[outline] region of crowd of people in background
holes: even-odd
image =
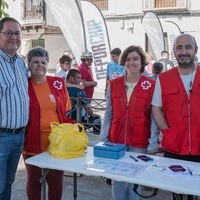
[[[17,51],[21,43],[21,27],[18,21],[13,18],[5,17],[0,20],[0,150],[0,200],[11,200],[11,188],[15,178],[15,174],[20,156],[22,153],[24,160],[47,150],[49,144],[50,124],[53,121],[61,123],[74,123],[77,119],[76,107],[72,106],[71,99],[79,96],[82,100],[80,122],[85,123],[89,118],[89,122],[98,125],[100,130],[100,141],[125,144],[127,151],[142,153],[157,154],[161,146],[165,157],[192,161],[200,163],[200,136],[199,132],[200,120],[198,116],[200,112],[199,98],[200,72],[197,55],[198,48],[195,38],[188,34],[182,34],[174,40],[173,52],[178,63],[176,67],[170,59],[169,52],[165,50],[161,51],[160,59],[156,60],[152,52],[146,52],[139,46],[131,45],[123,51],[119,48],[112,49],[110,53],[111,60],[108,64],[106,74],[105,93],[106,103],[105,114],[102,122],[100,116],[94,112],[90,105],[97,85],[92,71],[93,57],[92,52],[86,51],[80,55],[81,62],[79,66],[73,55],[65,51],[57,63],[55,76],[47,76],[49,57],[47,50],[41,47],[35,47],[29,51],[26,58],[18,55]],[[29,200],[41,199],[41,185],[39,181],[41,174],[40,168],[25,164],[27,173],[27,196]],[[51,170],[46,177],[49,188],[49,200],[62,200],[63,171]],[[121,200],[128,199],[137,200],[140,198],[133,191],[133,184],[128,184],[112,180],[112,200]],[[173,199],[183,199],[183,195],[173,193]],[[192,196],[188,194],[188,200],[193,200]],[[70,117],[65,114],[71,110]]]

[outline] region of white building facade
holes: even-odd
[[[169,35],[175,33],[175,32],[188,33],[192,35],[196,38],[198,44],[200,45],[200,0],[90,0],[100,8],[105,19],[107,25],[111,49],[117,47],[121,48],[123,50],[130,45],[139,45],[146,51],[154,51],[155,47],[150,40],[142,22],[144,15],[149,12],[155,13],[159,20],[163,31],[164,41],[164,50],[171,52],[171,49]],[[9,9],[5,11],[12,17],[14,17],[19,20],[22,25],[23,33],[22,43],[20,51],[21,54],[26,55],[29,49],[38,45],[45,47],[48,51],[50,55],[49,72],[55,72],[55,67],[60,55],[66,50],[70,50],[67,40],[63,35],[47,5],[41,0],[21,0],[15,1],[11,0],[7,0],[9,7]],[[198,57],[200,58],[200,52],[197,53]]]

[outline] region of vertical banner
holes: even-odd
[[[81,3],[76,0],[44,0],[47,5],[51,11],[55,18],[66,40],[70,47],[70,48],[78,63],[80,63],[80,56],[84,50],[85,49],[84,32],[80,11],[78,5]]]
[[[149,39],[154,52],[153,52],[155,56],[156,60],[159,60],[161,56],[161,52],[166,49],[165,48],[164,39],[162,26],[159,19],[158,18],[153,12],[148,12],[143,16],[142,21],[142,23],[144,27],[146,33]]]
[[[86,37],[86,42],[87,50],[92,52],[94,60],[93,65],[94,65],[92,69],[93,69],[94,78],[98,81],[104,79],[104,83],[105,82],[107,65],[110,60],[110,47],[109,38],[105,21],[103,16],[101,12],[97,7],[97,6],[92,3],[88,1],[81,1],[81,5],[84,24],[85,33]],[[105,88],[104,86],[100,85],[98,86]]]
[[[165,23],[163,23],[163,28],[167,33],[168,43],[168,47],[170,58],[170,60],[172,60],[175,66],[176,64],[177,66],[177,61],[174,54],[173,50],[173,46],[175,38],[181,34],[181,31],[178,25],[175,23],[171,21],[165,21]]]

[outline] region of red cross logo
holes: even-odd
[[[151,88],[151,83],[148,81],[144,81],[141,83],[141,87],[145,90],[149,90],[147,89]]]
[[[53,82],[53,86],[57,89],[59,90],[62,89],[63,85],[62,82],[61,82],[57,80]]]

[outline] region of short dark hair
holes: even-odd
[[[71,77],[75,77],[77,74],[81,74],[80,73],[78,70],[74,69],[70,69],[68,72],[66,79],[67,80],[71,79],[69,78]]]
[[[14,18],[10,17],[5,17],[1,19],[0,22],[0,33],[3,29],[3,27],[6,22],[13,22],[17,23],[20,27],[21,29],[21,26],[19,22]]]
[[[121,52],[121,49],[119,48],[115,48],[111,50],[110,54],[114,54],[115,55],[120,56]]]
[[[32,58],[36,56],[39,57],[46,57],[47,62],[49,62],[49,54],[48,53],[44,48],[40,47],[35,47],[33,48],[29,51],[27,56],[28,60],[28,63],[31,62]]]
[[[135,51],[136,52],[139,54],[141,60],[141,64],[142,66],[140,70],[141,73],[145,72],[144,71],[144,69],[147,64],[145,53],[141,47],[140,46],[136,46],[132,45],[132,46],[127,47],[123,52],[121,56],[120,65],[125,66],[125,64],[128,54]]]
[[[162,72],[163,68],[163,64],[159,62],[155,62],[152,67],[153,69],[154,74],[158,75],[159,74]]]
[[[165,54],[169,55],[169,52],[165,50],[164,49],[161,53],[161,57],[164,53]]]
[[[67,61],[68,62],[72,62],[72,60],[69,56],[65,55],[62,55],[59,60],[59,63],[62,64],[63,64]]]

